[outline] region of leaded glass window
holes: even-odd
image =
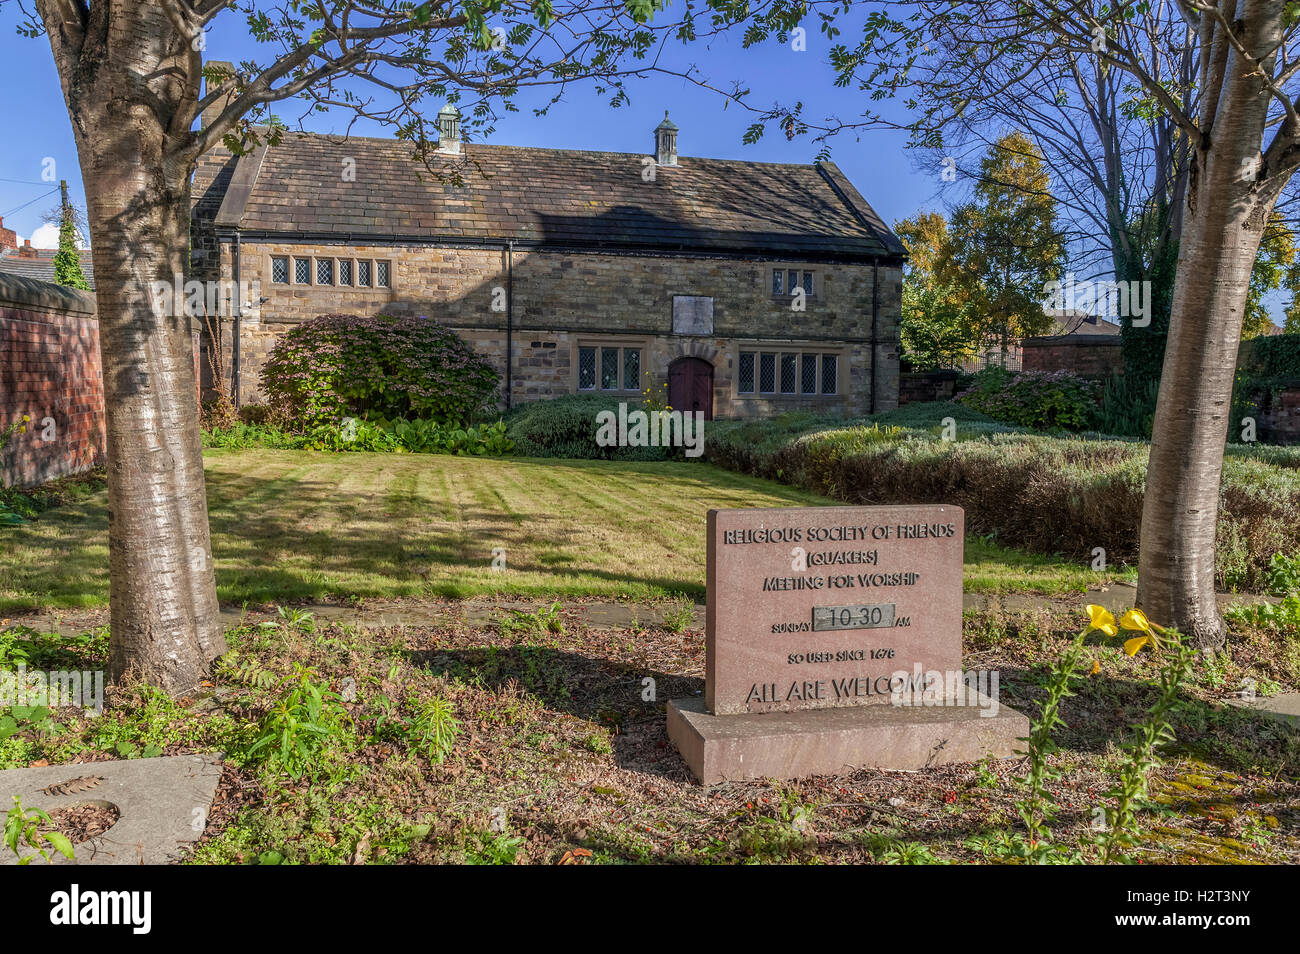
[[[765,353],[760,356],[760,376],[759,389],[761,393],[774,393],[776,389],[775,367],[776,363],[776,354]]]
[[[640,361],[641,353],[639,349],[633,348],[626,348],[623,352],[623,388],[629,390],[639,387],[641,374],[640,367]]]
[[[601,349],[601,382],[600,386],[602,390],[617,390],[619,386],[619,349],[615,347],[606,347]]]
[[[390,281],[390,266],[388,261],[380,261],[376,263],[376,287],[389,287]]]
[[[372,284],[372,266],[370,261],[358,261],[357,266],[357,285],[360,287],[370,287]]]
[[[737,378],[738,393],[754,393],[755,354],[751,352],[743,352],[739,354]]]
[[[837,355],[822,355],[822,394],[837,394]]]
[[[819,356],[815,354],[803,354],[802,358],[801,371],[801,393],[808,395],[814,395],[818,393]]]
[[[592,347],[580,347],[579,351],[578,368],[578,386],[580,390],[594,390],[596,385],[596,349]]]
[[[796,376],[797,354],[781,354],[781,393],[786,394],[792,394],[796,392]]]
[[[330,259],[316,259],[316,283],[319,285],[333,285],[333,261]]]
[[[271,273],[272,283],[277,284],[288,284],[290,275],[289,266],[289,261],[287,257],[273,257],[271,260]]]
[[[294,282],[297,284],[311,284],[311,259],[294,259]]]
[[[352,276],[352,260],[342,259],[338,261],[338,285],[349,286],[353,285]]]

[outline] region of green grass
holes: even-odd
[[[800,506],[832,503],[815,495],[702,464],[470,458],[426,455],[344,454],[256,450],[207,450],[205,457],[218,592],[222,601],[263,603],[332,598],[442,596],[596,597],[641,600],[704,596],[705,514],[709,508]],[[108,598],[106,495],[102,490],[11,528],[0,528],[0,613],[37,609],[103,606]],[[989,592],[1071,592],[1104,578],[1080,565],[1004,549],[973,539],[967,543],[967,588]],[[494,548],[505,548],[506,571],[492,569]]]
[[[1114,567],[1103,573],[1091,570],[1087,565],[1002,546],[980,537],[968,536],[965,545],[964,589],[969,592],[998,594],[1017,593],[1035,593],[1047,595],[1058,595],[1071,592],[1082,593],[1089,587],[1110,580],[1137,582],[1137,568],[1132,566]]]

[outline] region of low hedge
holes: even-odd
[[[956,441],[943,441],[935,427],[890,430],[876,421],[800,424],[790,414],[766,421],[714,422],[705,442],[705,460],[730,469],[779,481],[852,504],[949,503],[964,508],[968,532],[992,536],[1001,544],[1091,561],[1094,547],[1104,547],[1110,565],[1136,562],[1148,450],[1146,443],[1047,436],[1023,432],[990,433],[978,422],[958,424]],[[1300,552],[1300,527],[1292,515],[1300,509],[1300,477],[1287,455],[1256,456],[1253,449],[1234,448],[1226,459],[1216,553],[1218,585],[1225,588],[1263,589],[1273,554]]]
[[[589,395],[572,395],[546,400],[528,402],[514,408],[506,418],[506,435],[513,442],[515,454],[530,457],[638,461],[654,461],[665,460],[672,456],[672,449],[660,447],[601,447],[596,442],[598,413],[607,410],[617,414],[621,400],[595,394]]]

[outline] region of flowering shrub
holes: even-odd
[[[338,423],[343,417],[368,415],[389,418],[423,418],[460,424],[491,401],[498,386],[498,373],[453,332],[432,319],[327,315],[307,321],[278,339],[262,372],[262,381],[273,407],[294,423],[309,427]]]
[[[1040,429],[1060,429],[1079,431],[1087,428],[1100,399],[1100,389],[1097,384],[1065,371],[1047,372],[1011,372],[992,366],[977,374],[972,386],[955,397],[957,401],[1002,422]]]
[[[23,415],[20,420],[0,429],[0,451],[4,448],[15,433],[22,434],[26,432],[26,426],[30,421],[29,415]]]

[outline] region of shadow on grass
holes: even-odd
[[[689,775],[683,762],[667,741],[665,707],[667,699],[700,695],[704,689],[704,679],[668,673],[631,662],[597,657],[549,647],[524,646],[410,651],[406,655],[411,662],[435,675],[499,691],[517,683],[551,711],[562,712],[615,731],[611,752],[618,767],[684,780]],[[643,700],[647,677],[654,680],[654,701]]]

